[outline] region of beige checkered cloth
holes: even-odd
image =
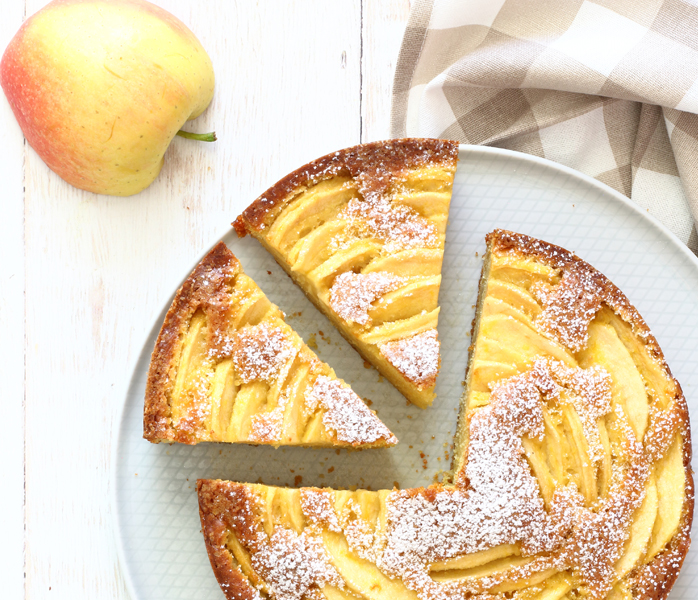
[[[392,126],[393,137],[414,136],[442,137],[525,152],[562,163],[594,177],[626,195],[657,218],[694,251],[698,252],[698,237],[694,223],[698,218],[698,4],[675,0],[415,0],[406,30],[394,80]]]

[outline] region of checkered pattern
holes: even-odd
[[[557,161],[594,177],[626,195],[658,219],[698,254],[698,236],[695,225],[698,215],[698,5],[680,0],[472,0],[415,0],[404,37],[394,81],[392,127],[393,137],[414,136],[440,137],[521,151]]]

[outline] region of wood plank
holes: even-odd
[[[404,31],[408,21],[410,8],[410,0],[363,0],[362,36],[363,56],[362,85],[363,89],[362,116],[362,143],[390,138],[390,115],[393,78]]]
[[[76,190],[52,174],[32,150],[27,152],[26,181],[27,392],[26,437],[27,598],[45,598],[50,587],[55,598],[125,598],[126,592],[116,559],[109,500],[110,447],[129,367],[141,340],[159,310],[197,256],[217,238],[244,207],[280,177],[313,157],[360,141],[360,0],[284,2],[277,1],[196,3],[185,0],[157,1],[184,21],[197,34],[213,60],[218,83],[213,104],[189,129],[199,132],[215,128],[220,141],[210,146],[177,138],[167,154],[164,170],[152,187],[132,198],[108,198]],[[37,10],[45,0],[29,0],[29,14]]]
[[[23,185],[24,139],[5,97],[0,92],[0,178],[3,188],[3,209],[0,221],[0,256],[4,257],[0,264],[0,330],[4,339],[0,349],[0,380],[2,384],[2,402],[3,432],[0,438],[3,484],[0,488],[0,574],[3,598],[22,598],[24,594],[24,343],[25,339],[24,316],[24,218]],[[0,21],[0,48],[4,49],[21,25],[24,13],[24,2],[14,2],[3,6],[3,17]]]

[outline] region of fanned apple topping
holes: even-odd
[[[269,301],[257,285],[244,273],[240,264],[224,244],[220,243],[205,257],[177,294],[160,333],[152,358],[147,387],[144,420],[144,436],[152,442],[174,441],[192,444],[204,441],[243,442],[257,444],[367,447],[394,445],[397,439],[348,385],[336,377],[332,369],[318,359],[284,320],[283,313]]]
[[[436,329],[439,311],[438,301],[445,232],[458,149],[457,143],[438,140],[405,139],[359,146],[326,156],[290,175],[265,193],[240,216],[234,225],[240,234],[249,232],[264,245],[318,307],[328,316],[350,343],[411,401],[422,408],[432,404],[439,365],[439,346]]]
[[[369,492],[307,488],[296,490],[212,480],[198,481],[201,520],[212,566],[229,599],[259,597],[286,600],[305,598],[393,600],[398,599],[441,600],[630,600],[666,598],[688,549],[694,499],[686,402],[647,326],[622,293],[600,273],[565,250],[521,235],[496,230],[488,239],[465,391],[463,395],[451,482],[418,489]],[[270,557],[275,557],[273,577],[265,569]]]

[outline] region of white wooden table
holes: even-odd
[[[388,137],[392,76],[409,10],[409,0],[207,0],[156,0],[193,29],[213,60],[217,81],[213,105],[188,129],[201,132],[215,129],[220,141],[212,145],[176,138],[168,151],[162,174],[148,190],[127,199],[100,196],[74,189],[51,172],[25,142],[4,97],[0,94],[0,181],[2,185],[2,217],[0,221],[0,396],[3,430],[0,436],[0,598],[107,599],[128,597],[117,560],[112,526],[110,450],[129,367],[148,328],[192,261],[217,239],[246,205],[287,172],[325,153],[354,144]],[[4,49],[24,19],[41,8],[46,0],[3,0],[0,22],[0,49]]]

